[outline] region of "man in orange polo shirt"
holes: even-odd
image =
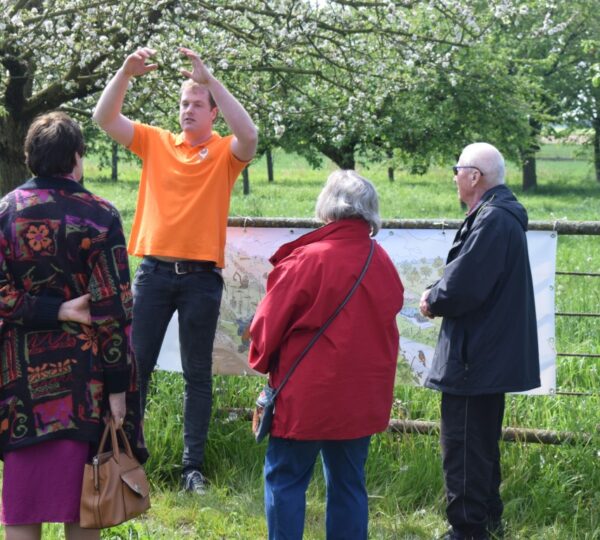
[[[257,128],[243,107],[204,65],[197,53],[185,48],[179,49],[192,63],[193,71],[180,70],[187,79],[182,86],[179,109],[180,134],[132,121],[120,113],[130,79],[157,69],[158,65],[148,62],[156,51],[142,47],[128,57],[104,90],[94,112],[94,119],[109,136],[139,156],[143,163],[137,206],[128,249],[130,254],[143,257],[134,280],[133,345],[139,366],[142,407],[144,411],[150,376],[155,367],[167,326],[176,309],[179,317],[181,358],[185,383],[184,406],[184,443],[182,485],[185,490],[201,494],[205,491],[205,479],[201,472],[212,404],[212,352],[223,286],[221,271],[223,266],[227,219],[232,188],[239,174],[255,154],[257,143]],[[232,133],[224,138],[211,130],[219,109]]]

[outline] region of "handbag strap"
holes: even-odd
[[[100,454],[104,452],[105,447],[108,436],[110,432],[110,424],[106,422],[105,428],[102,435],[98,448],[97,453]]]
[[[117,427],[112,417],[111,416],[107,423],[98,448],[98,454],[104,452],[109,433],[110,437],[113,454],[117,462],[119,462],[120,454],[120,450],[118,442],[118,435],[122,439],[125,452],[129,457],[133,456],[130,444],[127,438],[122,426]]]
[[[371,240],[370,250],[364,266],[358,278],[342,302],[319,330],[300,354],[285,376],[278,388],[273,392],[273,401],[285,385],[294,371],[298,366],[301,361],[341,311],[350,299],[358,287],[364,277],[369,266],[373,255],[375,245],[375,241]]]

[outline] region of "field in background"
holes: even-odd
[[[594,434],[590,443],[576,446],[544,446],[535,444],[503,443],[502,450],[504,481],[502,488],[508,524],[507,539],[548,540],[600,540],[600,460],[598,427],[600,414],[598,359],[559,359],[558,382],[560,390],[592,393],[587,396],[522,397],[508,396],[505,425],[571,431]],[[178,539],[235,539],[252,540],[266,538],[262,499],[262,465],[266,445],[257,445],[251,436],[249,422],[225,415],[213,417],[207,450],[206,472],[213,484],[209,494],[200,499],[178,493],[178,466],[182,450],[181,413],[182,380],[178,374],[157,373],[149,401],[146,433],[152,455],[147,468],[154,485],[152,509],[145,517],[103,533],[103,538]],[[381,434],[373,438],[367,472],[370,501],[370,539],[434,539],[445,530],[442,477],[437,437]],[[510,165],[507,183],[529,210],[531,220],[598,220],[600,215],[600,190],[589,162],[555,159],[573,157],[576,145],[546,145],[541,152],[547,159],[538,161],[539,186],[533,193],[521,193],[519,170]],[[264,158],[250,166],[250,196],[243,196],[241,179],[236,185],[230,215],[312,217],[315,200],[329,172],[335,169],[331,162],[314,171],[302,159],[276,151],[274,184],[267,183]],[[380,194],[382,218],[462,218],[449,163],[422,176],[412,176],[397,170],[395,183],[388,182],[386,167],[371,166],[357,167],[362,174],[374,181]],[[127,230],[131,226],[137,190],[138,169],[133,165],[123,169],[123,179],[116,184],[99,180],[109,172],[96,169],[92,158],[86,162],[86,186],[112,201],[121,210]],[[600,284],[597,278],[557,277],[557,311],[599,312]],[[600,249],[598,237],[565,237],[560,237],[557,270],[600,271]],[[600,322],[595,319],[558,319],[557,324],[557,350],[599,353]],[[439,395],[421,388],[398,387],[392,417],[438,421]],[[227,407],[251,407],[262,381],[252,377],[214,377],[214,412]],[[318,466],[307,497],[306,539],[324,539],[324,483]],[[61,538],[58,526],[49,526],[47,538]]]
[[[507,183],[528,208],[531,220],[545,219],[596,220],[600,214],[599,185],[594,179],[594,171],[590,160],[567,160],[581,153],[581,147],[574,145],[545,145],[539,154],[547,159],[538,159],[539,185],[534,192],[522,193],[520,171],[514,164],[508,163]],[[243,196],[241,177],[235,185],[230,216],[309,217],[313,215],[316,198],[328,175],[337,167],[330,161],[325,159],[320,169],[313,169],[300,157],[277,150],[273,152],[275,182],[267,183],[266,159],[262,157],[249,165],[250,195]],[[387,180],[387,166],[358,163],[357,170],[376,184],[380,198],[381,214],[384,219],[407,218],[461,218],[462,212],[457,200],[450,163],[443,167],[433,167],[425,176],[411,175],[405,171],[396,170],[394,183]],[[85,161],[85,176],[91,187],[114,202],[122,212],[126,227],[131,225],[139,176],[139,167],[134,163],[121,163],[119,182],[114,183],[103,180],[109,177],[109,171],[98,169],[96,160],[92,158]]]

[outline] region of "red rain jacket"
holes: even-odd
[[[403,304],[403,286],[394,265],[383,248],[376,244],[371,263],[362,282],[342,311],[303,359],[277,398],[271,434],[278,437],[300,440],[337,440],[358,438],[385,430],[389,422],[399,344],[396,316]],[[252,340],[248,364],[255,370],[270,374],[270,384],[276,388],[304,348],[343,300],[357,279],[367,259],[371,244],[369,223],[359,219],[346,219],[331,223],[282,246],[270,260],[274,267],[268,278],[266,295],[258,308],[250,330]]]

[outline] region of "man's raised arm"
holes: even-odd
[[[158,68],[157,64],[146,64],[146,61],[157,52],[149,48],[140,48],[134,53],[128,56],[122,66],[108,84],[102,94],[94,111],[93,118],[106,133],[117,142],[127,147],[132,143],[134,130],[132,121],[121,113],[124,99],[131,77],[143,75]]]
[[[232,94],[226,89],[222,83],[213,76],[196,53],[186,48],[180,48],[180,52],[189,58],[192,63],[193,68],[192,72],[182,69],[181,73],[209,90],[225,120],[234,136],[231,147],[233,153],[240,161],[249,161],[255,156],[258,138],[258,130],[248,113]]]

